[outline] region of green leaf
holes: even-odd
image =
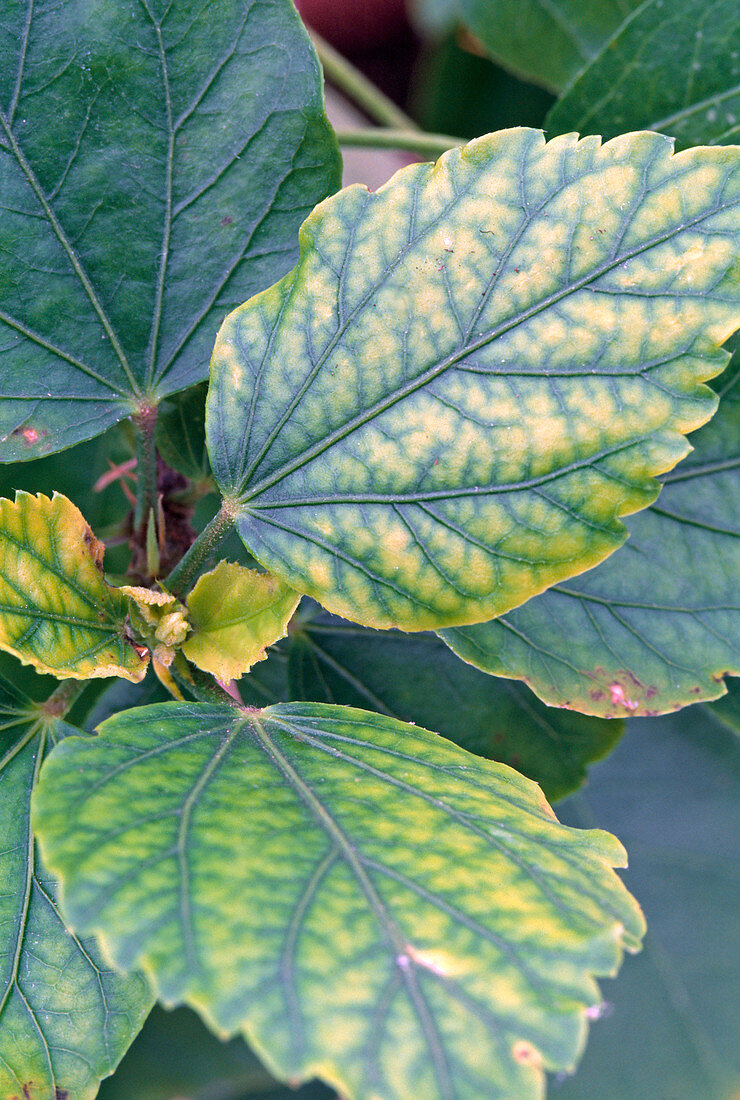
[[[296,624],[290,635],[289,664],[291,698],[361,707],[437,731],[469,752],[505,763],[538,782],[550,801],[576,789],[586,776],[586,765],[610,752],[623,733],[625,724],[586,717],[566,710],[546,707],[524,685],[488,676],[460,660],[433,634],[402,635],[397,633],[371,631],[324,614]]]
[[[586,64],[596,57],[612,35],[642,0],[416,0],[422,22],[437,28],[456,17],[467,24],[494,60],[517,75],[556,91],[567,85]]]
[[[185,656],[200,668],[225,681],[242,676],[255,664],[267,657],[266,648],[285,636],[287,625],[301,597],[276,577],[221,560],[215,569],[201,576],[187,598],[190,625],[192,629],[181,647]]]
[[[323,110],[319,66],[290,0],[215,0],[196,9],[184,0],[70,2],[55,6],[3,2],[0,41],[0,178],[4,197],[0,236],[0,335],[3,351],[0,373],[0,459],[26,459],[76,443],[206,377],[214,335],[227,309],[281,276],[295,260],[297,227],[316,202],[339,185],[339,156]]]
[[[627,881],[644,905],[649,928],[640,957],[627,959],[617,981],[604,983],[605,1016],[593,1027],[587,1051],[575,1077],[551,1091],[556,1100],[728,1100],[736,1096],[740,1075],[740,1019],[737,1012],[738,967],[737,852],[740,758],[737,739],[717,726],[701,707],[664,718],[630,722],[627,735],[611,757],[591,771],[588,790],[560,808],[569,822],[616,829],[631,853]]]
[[[148,658],[126,638],[128,603],[126,596],[105,582],[102,566],[104,547],[93,534],[79,510],[63,496],[56,494],[51,498],[19,491],[14,502],[0,498],[0,647],[43,672],[63,678],[71,677],[80,679],[119,676],[138,682],[144,675]]]
[[[55,741],[77,731],[0,680],[0,924],[0,1098],[93,1100],[100,1079],[111,1073],[135,1035],[154,1000],[140,976],[125,978],[113,973],[92,942],[79,939],[68,930],[60,914],[56,881],[47,871],[34,844],[30,824],[30,799],[44,755]]]
[[[726,694],[719,699],[709,704],[708,709],[712,715],[728,728],[740,734],[740,681],[733,677],[728,677],[725,683],[727,690]]]
[[[740,477],[740,369],[730,375],[716,418],[690,439],[696,450],[674,471],[665,477],[665,486],[655,506],[629,521],[630,537],[624,548],[596,569],[551,590],[496,621],[441,633],[458,655],[490,673],[522,679],[547,703],[607,717],[664,713],[701,700],[715,699],[724,693],[723,674],[740,674],[740,603],[738,591],[740,572],[740,526],[736,520]]]
[[[320,205],[301,229],[301,261],[290,275],[227,317],[214,350],[206,427],[212,466],[245,544],[264,567],[337,614],[370,626],[415,630],[477,622],[503,613],[557,581],[594,565],[621,544],[627,532],[617,517],[649,505],[659,489],[652,476],[671,468],[689,449],[681,435],[709,418],[717,400],[699,382],[720,372],[728,357],[718,346],[740,321],[737,257],[740,150],[699,149],[672,156],[669,140],[653,134],[628,135],[601,147],[598,140],[566,137],[545,144],[541,132],[521,128],[487,136],[446,154],[435,166],[414,164],[374,194],[354,185]]]
[[[44,855],[63,878],[65,911],[75,928],[94,932],[118,967],[144,969],[163,1003],[189,1002],[221,1035],[242,1031],[273,1073],[296,1081],[318,1074],[348,1097],[437,1100],[455,1094],[460,1100],[540,1097],[543,1069],[572,1066],[585,1038],[587,1011],[599,997],[592,975],[614,972],[624,947],[637,950],[643,929],[641,913],[610,867],[625,863],[622,846],[608,834],[565,829],[556,820],[537,786],[506,767],[473,757],[438,736],[385,717],[341,707],[302,703],[249,712],[213,705],[164,704],[111,718],[93,740],[65,740],[45,766],[34,809]]]
[[[562,133],[574,129],[607,137],[633,129],[657,130],[675,136],[679,149],[694,145],[733,142],[740,134],[740,9],[735,0],[647,0],[587,69],[578,78],[550,112],[545,123],[551,133]]]

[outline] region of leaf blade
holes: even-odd
[[[243,541],[263,566],[339,615],[373,627],[414,630],[473,622],[513,606],[565,576],[590,568],[618,546],[627,533],[616,516],[647,506],[659,488],[651,477],[684,457],[687,445],[679,434],[707,420],[716,401],[699,382],[721,371],[728,357],[716,347],[736,325],[738,286],[731,259],[737,224],[734,174],[737,153],[698,149],[671,158],[666,140],[651,134],[630,135],[605,145],[571,136],[545,144],[541,133],[520,129],[487,136],[443,157],[437,165],[407,168],[374,195],[352,187],[322,204],[302,228],[302,258],[292,274],[227,317],[214,350],[207,431],[214,474],[235,512]],[[689,177],[706,188],[686,200]]]
[[[522,678],[546,703],[606,717],[665,713],[693,703],[724,696],[724,675],[740,672],[740,638],[736,579],[740,572],[740,533],[732,516],[740,484],[740,403],[737,362],[718,385],[724,392],[716,418],[690,439],[696,450],[673,472],[667,475],[661,496],[653,507],[628,521],[632,537],[615,556],[592,572],[553,589],[497,621],[445,632],[441,636],[460,657],[492,674]]]
[[[15,502],[0,498],[0,646],[25,663],[62,678],[102,678],[116,675],[138,682],[145,674],[148,657],[140,653],[124,634],[128,606],[126,596],[105,583],[102,565],[104,548],[91,531],[80,511],[66,498],[56,493],[52,498],[18,491]]]
[[[122,418],[206,377],[212,341],[225,310],[289,269],[300,219],[338,184],[338,150],[324,113],[318,64],[301,22],[288,0],[263,5],[256,0],[218,0],[208,13],[185,4],[100,4],[89,18],[78,4],[64,11],[16,6],[0,43],[0,168],[7,199],[1,232],[3,296],[0,325],[7,348],[0,377],[4,397],[0,427],[0,460],[27,460],[91,437]]]
[[[315,704],[278,705],[260,713],[235,714],[231,708],[166,704],[104,723],[92,753],[86,742],[66,742],[46,767],[34,809],[46,856],[65,875],[65,908],[76,925],[94,928],[120,966],[142,965],[165,1002],[191,1002],[221,1034],[242,1030],[275,1073],[295,1078],[319,1074],[351,1096],[405,1097],[449,1097],[448,1073],[453,1072],[462,1097],[479,1095],[481,1074],[497,1096],[539,1096],[542,1064],[571,1064],[582,1043],[586,1007],[597,993],[591,975],[617,966],[621,945],[636,948],[643,929],[640,913],[609,868],[625,856],[614,837],[563,831],[534,785],[504,767],[470,757],[439,737],[376,715]],[[94,790],[76,791],[82,758],[107,804],[106,827],[136,818],[149,817],[146,775],[156,776],[159,813],[137,831],[137,843],[95,844],[81,834],[96,818]],[[415,869],[418,828],[428,838],[433,818],[451,831],[436,860]],[[486,1067],[471,1065],[454,1018],[461,1011],[484,1046]],[[447,845],[461,842],[470,857],[457,866],[460,887],[451,884]],[[187,802],[183,859],[171,848],[182,798]],[[531,887],[496,891],[497,916],[492,920],[490,885],[500,875]],[[433,1002],[429,1016],[418,999],[417,978]],[[60,832],[62,804],[76,823]],[[535,873],[532,863],[541,842],[545,864]],[[230,827],[222,811],[238,813],[240,827]],[[454,1011],[437,985],[453,988]],[[150,893],[161,874],[164,893]],[[503,1041],[489,1014],[505,1029]],[[473,849],[484,861],[479,874]]]
[[[41,763],[54,739],[77,732],[58,719],[42,719],[41,711],[0,681],[0,835],[4,839],[0,862],[3,886],[0,917],[0,1095],[10,1097],[32,1089],[45,1096],[67,1095],[69,1100],[93,1100],[100,1080],[113,1070],[137,1032],[154,1001],[141,977],[121,978],[104,963],[92,942],[79,940],[67,928],[58,912],[57,885],[42,863],[31,832],[30,798]]]

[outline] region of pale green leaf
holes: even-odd
[[[68,930],[59,911],[56,880],[47,871],[34,844],[30,824],[30,798],[43,757],[56,740],[76,731],[0,681],[0,926],[0,1097],[4,1100],[28,1096],[29,1100],[93,1100],[100,1079],[111,1073],[136,1034],[154,1000],[140,976],[124,978],[114,973],[91,941],[79,939]]]
[[[550,133],[562,133],[573,129],[587,133],[599,133],[606,138],[624,131],[643,128],[661,131],[676,137],[679,149],[696,144],[716,144],[737,141],[740,136],[740,7],[736,0],[647,0],[587,69],[576,80],[550,112],[545,123]]]
[[[526,79],[556,91],[569,84],[576,74],[596,56],[612,35],[642,0],[412,0],[422,23],[435,29],[455,19],[461,19],[480,41],[492,58],[505,68]]]
[[[624,722],[611,722],[544,705],[522,684],[487,675],[456,657],[436,636],[426,633],[407,635],[369,630],[322,613],[310,618],[302,615],[290,630],[289,658],[290,698],[358,706],[436,731],[472,753],[505,763],[538,782],[550,801],[578,788],[586,776],[586,766],[610,752],[623,733]]]
[[[737,369],[720,388],[725,391],[716,418],[690,439],[696,450],[667,477],[657,504],[629,521],[630,538],[621,550],[596,569],[544,593],[521,608],[491,622],[443,632],[442,636],[458,655],[490,673],[523,679],[545,702],[607,717],[663,713],[697,701],[715,699],[724,693],[723,675],[740,672],[740,533],[737,506],[740,488],[740,373]]]
[[[659,489],[652,476],[671,468],[689,449],[682,435],[710,417],[717,400],[700,382],[720,372],[728,357],[718,346],[740,321],[740,284],[737,267],[740,150],[696,149],[672,157],[669,139],[649,133],[627,135],[602,147],[597,139],[560,138],[546,144],[540,131],[521,129],[495,133],[445,155],[435,166],[415,164],[373,194],[356,185],[321,204],[301,229],[301,262],[285,279],[228,316],[214,349],[207,429],[212,466],[245,544],[264,567],[339,615],[370,626],[420,629],[476,622],[501,614],[554,583],[593,566],[620,545],[627,533],[618,516],[647,507]]]
[[[93,740],[66,739],[45,766],[34,809],[44,855],[64,880],[64,909],[74,928],[96,933],[107,954],[123,969],[142,968],[165,1004],[187,1001],[224,1035],[242,1031],[275,1074],[295,1081],[318,1075],[355,1100],[468,1100],[540,1097],[543,1068],[572,1067],[585,1040],[587,1012],[600,999],[592,975],[614,973],[624,948],[637,949],[643,929],[642,914],[610,867],[625,864],[623,847],[610,834],[567,829],[558,823],[537,786],[505,766],[473,757],[439,736],[379,715],[326,704],[281,704],[258,713],[211,705],[164,704],[109,719]]]
[[[276,577],[221,560],[215,569],[201,576],[187,598],[190,632],[181,647],[185,656],[200,668],[225,681],[242,676],[252,665],[266,657],[266,648],[285,636],[287,625],[301,597]]]
[[[18,491],[15,502],[0,498],[0,647],[39,670],[64,678],[71,677],[80,679],[119,676],[138,682],[145,674],[148,657],[126,638],[127,596],[107,584],[103,574],[104,547],[93,534],[79,510],[68,499],[56,493],[52,498]]]
[[[72,445],[206,377],[215,333],[226,311],[284,274],[295,261],[298,225],[314,205],[339,184],[339,155],[323,107],[319,65],[291,0],[214,0],[196,6],[186,0],[102,0],[46,5],[2,0],[0,27],[0,182],[3,206],[0,227],[0,459],[22,460]]]

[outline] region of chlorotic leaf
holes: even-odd
[[[740,483],[740,370],[728,379],[716,418],[691,439],[696,450],[668,476],[657,504],[629,522],[631,536],[623,548],[596,569],[564,585],[558,585],[517,610],[493,622],[442,632],[442,636],[459,656],[490,673],[523,679],[545,702],[607,717],[664,713],[697,701],[715,699],[724,694],[724,674],[740,675],[740,526],[736,520]]]
[[[568,84],[584,66],[596,56],[621,24],[639,4],[639,0],[506,0],[415,0],[421,22],[437,28],[453,18],[459,18],[467,25],[495,61],[525,79],[558,91]]]
[[[103,574],[103,545],[94,536],[81,513],[67,498],[56,493],[52,498],[18,491],[15,502],[0,498],[0,647],[41,671],[63,678],[88,678],[118,676],[137,682],[146,672],[148,655],[126,638],[127,596],[107,584]]]
[[[123,977],[113,972],[90,940],[81,940],[69,931],[60,915],[56,880],[47,872],[33,839],[30,823],[30,798],[43,757],[55,741],[77,731],[3,682],[0,682],[0,945],[0,1097],[81,1100],[93,1100],[99,1081],[112,1072],[138,1031],[154,1000],[141,976]]]
[[[586,777],[586,765],[608,754],[624,732],[624,722],[587,717],[569,710],[547,707],[524,685],[488,675],[460,660],[433,634],[421,633],[407,636],[394,632],[372,631],[322,613],[297,623],[290,635],[289,658],[290,698],[361,707],[427,728],[433,728],[469,752],[505,763],[539,783],[548,799],[553,800],[577,788]]]
[[[441,1100],[453,1094],[461,1100],[541,1097],[544,1069],[572,1067],[585,1039],[587,1012],[600,998],[592,975],[614,972],[624,947],[637,950],[643,930],[642,914],[610,867],[624,864],[624,850],[609,833],[569,830],[558,823],[537,786],[505,766],[472,756],[434,734],[376,714],[323,704],[293,703],[250,712],[214,705],[163,704],[110,718],[92,740],[66,739],[45,765],[34,808],[44,856],[64,881],[64,910],[75,929],[93,933],[121,969],[142,968],[165,1005],[187,1001],[222,1035],[242,1031],[273,1074],[296,1081],[318,1075],[355,1100]]]
[[[207,429],[211,464],[245,544],[263,566],[335,613],[368,626],[415,630],[476,622],[502,614],[552,584],[597,564],[627,537],[619,516],[646,507],[659,491],[653,476],[670,468],[690,449],[682,435],[709,419],[717,400],[700,382],[720,372],[728,358],[719,346],[740,322],[737,248],[740,201],[740,149],[701,148],[672,156],[669,139],[649,133],[627,135],[606,144],[572,135],[546,143],[540,131],[520,129],[495,133],[445,155],[436,165],[413,165],[374,194],[353,186],[321,204],[301,229],[301,262],[284,280],[229,315],[220,332],[213,358]]]
[[[740,136],[740,9],[735,0],[646,0],[549,112],[546,123],[550,133],[562,133],[573,129],[587,133],[596,132],[606,137],[632,129],[660,130],[675,137],[679,147],[733,142]]]
[[[324,115],[320,67],[291,0],[213,0],[197,7],[185,0],[97,0],[93,6],[71,0],[61,5],[4,3],[0,44],[0,179],[4,198],[0,234],[0,394],[0,460],[26,460],[89,438],[132,413],[149,413],[163,397],[206,378],[215,333],[226,311],[284,274],[296,260],[298,225],[314,205],[339,185],[340,160],[335,139]]]
[[[287,625],[301,597],[276,577],[222,560],[214,570],[200,577],[187,599],[191,631],[182,646],[185,656],[200,668],[225,681],[242,676],[252,665],[266,657],[266,648],[285,636]]]

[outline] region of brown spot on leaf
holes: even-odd
[[[542,1058],[540,1054],[532,1044],[523,1040],[519,1040],[513,1044],[512,1053],[514,1060],[520,1064],[538,1067],[542,1067]]]
[[[229,215],[225,215],[221,220],[220,226],[225,227],[233,223],[233,217]]]
[[[57,1087],[55,1089],[55,1100],[69,1100],[69,1094],[68,1090],[64,1090]]]

